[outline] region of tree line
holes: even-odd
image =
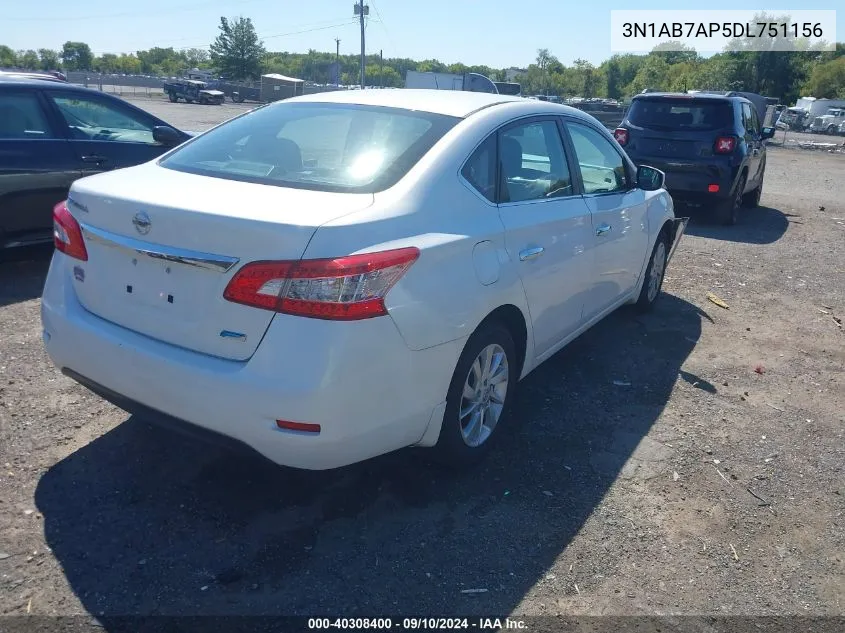
[[[539,49],[534,63],[519,71],[515,80],[522,84],[524,94],[538,94],[625,99],[647,88],[670,91],[683,91],[691,89],[720,90],[744,90],[779,98],[783,103],[792,103],[798,96],[814,96],[820,98],[845,98],[845,44],[837,43],[835,51],[801,50],[786,52],[731,50],[705,58],[691,50],[669,50],[660,46],[647,55],[614,55],[597,66],[583,59],[577,59],[568,67],[545,48]],[[15,51],[0,44],[0,67],[48,70],[87,70],[95,72],[174,76],[193,68],[214,70],[231,79],[255,79],[263,73],[277,73],[323,84],[338,82],[348,85],[359,83],[360,56],[310,50],[306,53],[272,52],[266,50],[249,18],[221,19],[218,36],[208,49],[198,48],[180,49],[156,47],[131,53],[94,55],[87,43],[67,41],[59,51],[47,49]],[[370,86],[401,87],[408,70],[458,73],[477,72],[497,81],[506,81],[514,70],[479,65],[471,66],[459,62],[448,64],[435,59],[384,58],[370,54],[366,58],[366,83]]]

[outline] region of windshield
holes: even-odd
[[[282,103],[264,107],[226,123],[180,148],[160,162],[163,167],[208,176],[273,185],[329,191],[372,192],[383,190],[401,179],[437,141],[460,120],[454,117],[401,109],[350,104],[304,103]]]
[[[730,103],[711,100],[706,100],[654,98],[655,99],[634,99],[626,118],[634,125],[640,127],[656,129],[701,130],[714,130],[718,128],[729,127],[732,123],[732,108]]]

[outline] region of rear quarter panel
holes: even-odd
[[[416,245],[421,251],[421,256],[385,298],[389,312],[409,347],[418,350],[468,337],[491,312],[502,305],[514,305],[522,312],[528,333],[526,368],[533,354],[530,320],[524,292],[516,270],[505,249],[504,230],[496,206],[484,200],[458,175],[464,162],[474,149],[491,131],[490,122],[479,116],[464,121],[449,133],[393,188],[375,195],[375,203],[371,208],[329,222],[318,229],[306,251],[305,257],[324,257]],[[504,121],[508,119],[507,111],[490,115]]]

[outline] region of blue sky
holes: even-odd
[[[180,48],[208,46],[215,36],[220,15],[251,17],[268,50],[304,52],[310,48],[332,52],[338,36],[342,54],[360,53],[359,28],[352,15],[354,0],[146,0],[139,2],[107,0],[41,0],[37,3],[9,2],[0,19],[0,42],[15,49],[48,47],[58,49],[67,40],[88,42],[94,52],[131,52],[156,46]],[[546,47],[566,65],[580,56],[596,64],[610,56],[610,10],[615,9],[678,9],[678,2],[594,2],[554,0],[525,4],[510,0],[369,0],[371,20],[367,28],[367,52],[383,49],[385,57],[436,58],[447,63],[487,64],[494,67],[525,66],[534,59],[537,48]],[[806,3],[772,1],[757,5],[718,0],[706,3],[707,9],[835,9],[840,2],[821,0]],[[845,41],[845,9],[837,14],[838,40]]]

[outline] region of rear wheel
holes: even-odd
[[[826,133],[829,135],[835,135],[837,132],[837,128],[835,125],[831,125],[826,129]]]
[[[716,209],[718,218],[721,223],[727,225],[734,225],[737,223],[739,210],[742,204],[743,198],[743,193],[746,181],[746,176],[742,175],[733,193],[728,200],[723,201]]]
[[[171,92],[169,92],[168,95],[170,102],[175,103],[178,101],[178,98],[175,93]]]
[[[481,327],[470,337],[458,362],[447,395],[447,402],[439,438],[433,450],[438,461],[454,467],[468,466],[477,463],[488,451],[494,438],[502,435],[500,430],[509,415],[519,371],[513,339],[508,329],[499,323],[492,323]]]

